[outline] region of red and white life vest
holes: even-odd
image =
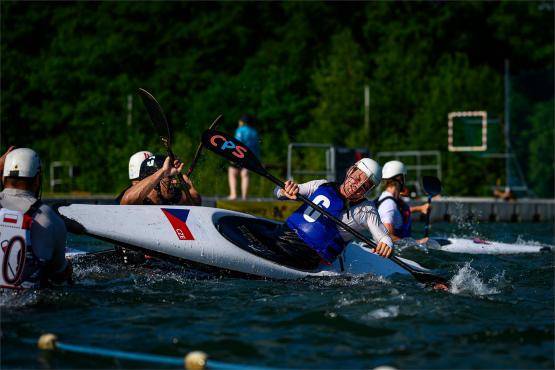
[[[38,205],[33,205],[30,210],[25,213],[4,208],[0,208],[0,287],[20,289],[29,288],[39,288],[41,283],[42,273],[44,263],[37,258],[33,252],[31,245],[31,231],[32,219],[34,214],[38,208]]]

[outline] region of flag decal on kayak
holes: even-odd
[[[181,240],[194,240],[194,238],[186,223],[187,217],[188,219],[189,210],[183,209],[166,209],[162,208],[161,210],[170,222],[177,236]]]

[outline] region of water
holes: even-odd
[[[192,350],[204,350],[215,360],[231,363],[282,368],[372,368],[382,365],[405,369],[507,369],[550,369],[554,367],[554,263],[553,254],[513,255],[500,256],[453,254],[437,251],[426,253],[409,248],[401,254],[452,278],[452,289],[447,293],[423,288],[407,277],[384,279],[371,276],[309,279],[298,281],[248,280],[214,276],[188,271],[182,267],[124,267],[102,262],[87,263],[79,260],[75,263],[76,286],[37,292],[1,292],[2,368],[54,368],[69,369],[114,368],[167,368],[171,367],[59,351],[46,353],[21,340],[49,332],[54,333],[65,343],[161,355],[181,356]],[[436,224],[432,230],[434,234],[462,237],[481,237],[504,242],[555,245],[552,224],[498,224]],[[89,238],[71,236],[71,245],[88,250],[98,250],[108,246]]]

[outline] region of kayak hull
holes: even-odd
[[[144,250],[195,263],[246,274],[276,279],[296,279],[312,276],[321,276],[336,275],[341,273],[362,274],[369,273],[386,277],[395,274],[410,274],[389,259],[385,259],[371,252],[360,244],[354,243],[349,244],[342,257],[329,266],[323,266],[317,270],[305,271],[287,266],[258,256],[233,243],[220,233],[218,225],[222,218],[232,216],[241,218],[246,226],[260,218],[238,212],[208,207],[180,206],[132,206],[74,204],[56,207],[57,212],[63,217],[70,232],[85,234],[106,241],[132,248]],[[402,259],[407,263],[422,270],[427,271],[413,261]],[[265,222],[275,224],[275,221],[265,220]]]
[[[479,254],[510,254],[533,253],[547,252],[552,251],[552,248],[547,246],[535,245],[511,244],[499,242],[476,239],[452,238],[432,238],[440,245],[433,248],[442,251],[454,253]]]

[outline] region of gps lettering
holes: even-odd
[[[224,136],[219,135],[215,135],[210,138],[210,142],[213,146],[218,147],[219,145],[216,140],[220,140],[223,141],[222,145],[220,147],[221,150],[233,150],[231,154],[238,158],[244,158],[244,153],[248,152],[247,148],[243,147],[244,146],[237,145],[231,141],[227,140]]]

